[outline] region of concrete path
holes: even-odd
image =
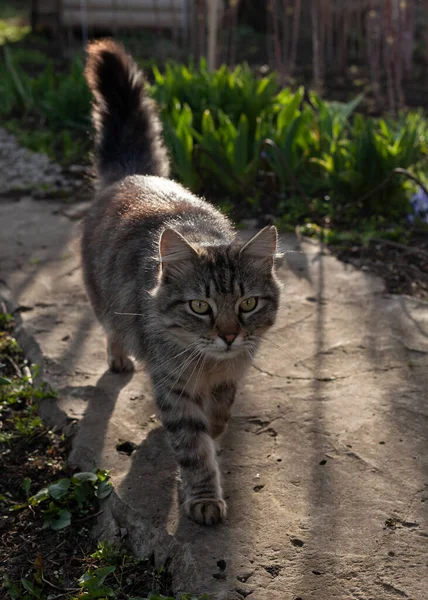
[[[0,200],[0,277],[5,280],[21,310],[25,328],[38,342],[44,357],[44,375],[59,392],[59,398],[42,408],[53,422],[78,421],[71,460],[82,469],[97,465],[110,469],[116,492],[105,508],[101,528],[104,534],[124,536],[137,553],[154,552],[158,565],[167,560],[176,591],[209,592],[213,600],[367,600],[428,599],[428,305],[405,297],[386,295],[381,281],[344,265],[315,244],[286,236],[283,248],[302,252],[287,254],[280,274],[284,284],[283,302],[277,326],[259,354],[240,393],[221,457],[229,509],[228,523],[216,528],[202,528],[181,517],[176,509],[176,469],[155,412],[148,380],[141,366],[133,376],[116,376],[107,371],[104,335],[93,316],[82,286],[78,247],[81,215],[86,206],[25,199]],[[137,445],[131,456],[116,449],[123,440]]]

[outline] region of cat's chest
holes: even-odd
[[[243,375],[248,365],[248,360],[236,360],[218,362],[206,365],[199,373],[195,372],[190,376],[188,384],[195,395],[199,395],[203,397],[210,393],[214,389],[226,383],[237,382]]]

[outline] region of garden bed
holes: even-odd
[[[395,294],[404,294],[424,300],[428,300],[428,233],[421,229],[421,232],[413,232],[408,246],[396,242],[374,239],[368,245],[355,244],[330,246],[331,250],[339,259],[356,267],[367,271],[379,276],[384,280],[387,292]]]

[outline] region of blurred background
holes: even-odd
[[[371,110],[379,110],[386,101],[392,111],[401,106],[423,104],[427,90],[428,38],[427,0],[245,0],[34,0],[30,3],[15,0],[6,4],[13,10],[13,4],[24,13],[30,9],[30,24],[33,32],[48,32],[65,54],[75,50],[77,41],[103,35],[112,35],[123,40],[139,58],[160,63],[168,59],[183,61],[207,56],[211,68],[224,63],[233,66],[244,61],[261,70],[276,69],[284,83],[306,82],[318,89],[326,88],[336,99],[346,99],[353,90],[369,92],[371,102],[367,100]]]

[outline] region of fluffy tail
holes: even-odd
[[[132,174],[155,175],[169,177],[169,161],[162,137],[162,129],[155,103],[146,95],[144,75],[132,58],[126,54],[124,48],[111,40],[102,40],[90,44],[87,50],[88,54],[85,75],[89,87],[94,97],[92,117],[96,132],[96,162],[99,178],[102,185],[110,184]]]

